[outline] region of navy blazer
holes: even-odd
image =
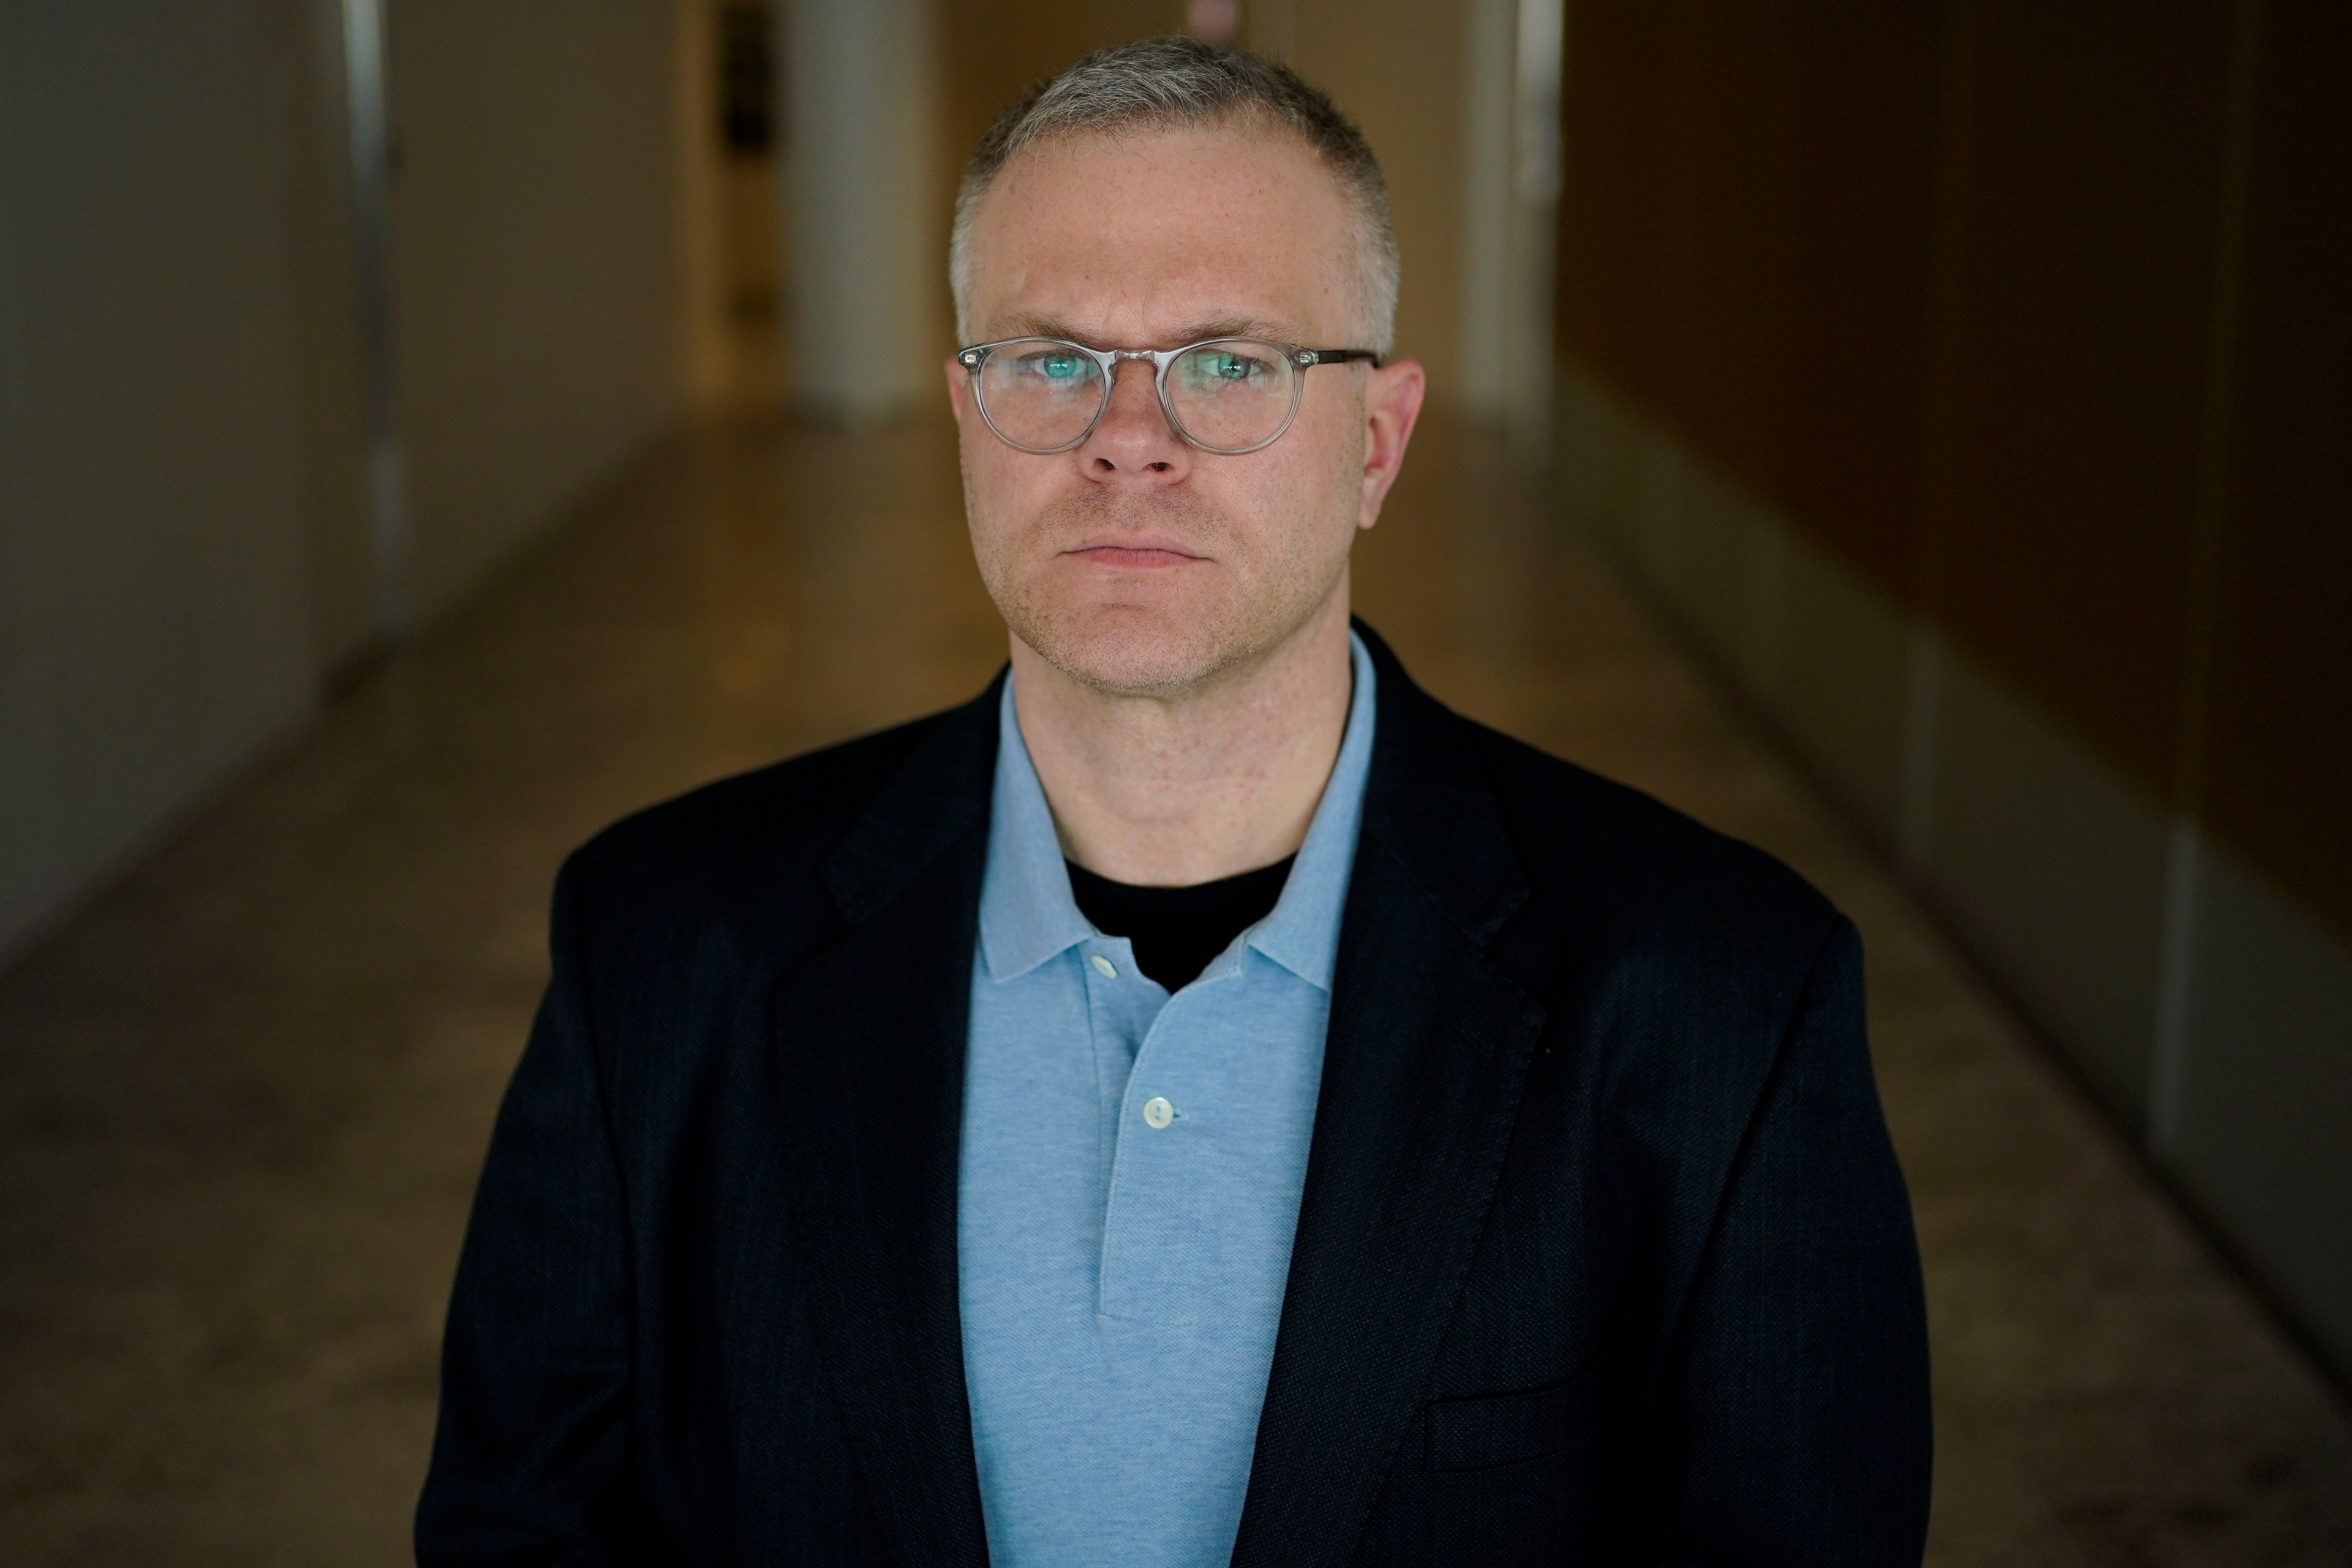
[[[1234,1563],[1277,1568],[1348,1563],[1917,1564],[1925,1541],[1931,1438],[1923,1296],[1911,1217],[1867,1059],[1860,945],[1851,923],[1789,869],[1640,795],[1460,718],[1415,688],[1383,643],[1359,624],[1379,666],[1379,717],[1294,1256]],[[955,1187],[968,998],[997,731],[995,689],[961,709],[707,787],[617,824],[567,861],[554,896],[551,984],[498,1121],[457,1274],[445,1343],[440,1424],[415,1529],[420,1564],[982,1563],[987,1557],[958,1328]]]

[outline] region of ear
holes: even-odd
[[[966,411],[965,405],[969,394],[969,373],[955,356],[951,355],[943,363],[952,410],[959,426],[963,422]]]
[[[1398,473],[1424,399],[1427,380],[1423,367],[1416,361],[1405,358],[1370,371],[1364,394],[1365,454],[1358,527],[1369,530],[1377,521],[1386,496]]]

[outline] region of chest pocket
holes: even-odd
[[[1622,1339],[1615,1339],[1587,1368],[1567,1380],[1534,1389],[1433,1401],[1426,1410],[1426,1464],[1434,1471],[1470,1471],[1530,1461],[1588,1447],[1601,1435],[1612,1415]]]

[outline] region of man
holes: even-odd
[[[1377,165],[1329,102],[1276,67],[1179,39],[1092,56],[1005,115],[982,142],[960,201],[951,270],[966,343],[949,366],[976,557],[1012,632],[1010,673],[966,708],[710,787],[620,824],[572,858],[558,881],[551,991],[500,1116],[458,1276],[446,1341],[441,1426],[417,1528],[422,1563],[1916,1563],[1925,1532],[1928,1438],[1923,1305],[1908,1211],[1869,1074],[1857,938],[1827,902],[1767,858],[1443,710],[1349,614],[1349,542],[1376,520],[1422,405],[1421,368],[1386,361],[1398,270]]]

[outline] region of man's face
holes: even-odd
[[[1105,691],[1171,696],[1262,658],[1319,617],[1344,591],[1353,534],[1374,522],[1420,401],[1421,371],[1410,363],[1374,372],[1356,363],[1306,371],[1297,421],[1273,446],[1239,457],[1202,452],[1173,433],[1156,400],[1149,362],[1119,363],[1108,410],[1078,448],[1045,457],[1003,444],[983,425],[961,366],[947,366],[959,424],[969,523],[983,580],[1015,636],[1064,673]],[[1306,348],[1356,348],[1350,211],[1337,183],[1295,137],[1272,132],[1214,130],[1059,140],[1024,152],[999,175],[971,231],[969,327],[976,342],[1041,334],[1100,348],[1165,349],[1219,335],[1255,336]]]

